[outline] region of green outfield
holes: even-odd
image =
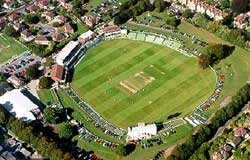
[[[149,122],[165,120],[167,116],[179,112],[182,116],[187,114],[211,95],[215,87],[215,74],[210,70],[201,70],[198,66],[196,59],[187,57],[177,52],[166,47],[149,43],[139,41],[123,40],[110,40],[102,43],[88,51],[86,56],[76,68],[72,83],[71,85],[82,98],[84,100],[92,106],[105,118],[111,122],[121,127],[126,127],[141,122]]]
[[[14,39],[10,37],[6,36],[2,34],[0,34],[0,56],[1,54],[0,64],[10,59],[12,56],[20,54],[27,50],[27,48],[20,43]]]

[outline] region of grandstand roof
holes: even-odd
[[[18,118],[28,122],[32,121],[36,119],[34,115],[33,115],[31,111],[39,108],[38,107],[36,104],[35,104],[27,97],[22,93],[20,89],[15,89],[5,93],[4,95],[0,97],[0,104],[8,111],[13,115]]]
[[[66,58],[67,57],[71,54],[72,51],[76,48],[79,43],[80,42],[74,41],[70,41],[58,54],[56,58],[57,65],[58,64],[64,66],[64,61]]]

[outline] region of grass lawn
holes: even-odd
[[[106,41],[95,47],[89,50],[86,56],[80,64],[76,67],[73,79],[72,86],[80,96],[97,110],[104,118],[117,125],[125,128],[140,122],[152,122],[165,120],[168,115],[179,112],[183,116],[187,114],[211,95],[215,86],[215,78],[214,73],[210,70],[201,70],[198,66],[196,58],[190,58],[166,47],[149,43],[139,41],[121,40],[112,40]],[[128,78],[141,72],[155,79],[143,88],[134,94],[127,88],[121,85],[121,81],[128,80]],[[132,86],[137,89],[139,84],[129,81],[127,86]],[[146,82],[146,78],[142,77]]]
[[[219,69],[224,73],[226,78],[225,80],[224,89],[222,90],[222,94],[221,96],[212,107],[208,110],[208,114],[212,114],[218,107],[223,100],[228,96],[232,96],[235,95],[238,90],[248,81],[250,81],[250,52],[242,48],[236,46],[236,48],[232,55],[229,57],[223,60],[218,64],[214,66],[215,68]],[[201,28],[198,28],[187,22],[183,21],[179,29],[190,34],[194,34],[195,35],[199,38],[212,43],[218,43],[231,44],[221,39],[215,35]]]
[[[48,89],[40,89],[38,92],[39,97],[41,101],[44,105],[57,103],[56,102],[55,94],[54,96],[53,93]]]
[[[11,37],[9,37],[3,34],[0,34],[0,54],[1,56],[0,60],[0,64],[10,59],[12,56],[21,54],[22,53],[27,50],[28,50],[27,48],[13,38]]]
[[[212,33],[209,32],[204,29],[195,27],[195,26],[191,24],[186,21],[182,20],[181,24],[178,27],[179,30],[183,32],[188,33],[195,36],[200,39],[205,41],[209,43],[222,43],[227,44],[229,43],[221,39]]]

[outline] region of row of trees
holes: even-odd
[[[230,103],[225,107],[218,110],[215,113],[211,118],[208,123],[201,125],[197,128],[194,130],[193,134],[189,135],[182,143],[177,145],[174,149],[172,153],[168,158],[168,160],[172,160],[176,159],[181,160],[186,160],[190,158],[190,159],[194,160],[199,160],[199,152],[204,150],[205,151],[206,151],[210,144],[206,143],[206,142],[212,138],[216,132],[218,128],[225,124],[226,122],[234,116],[239,113],[244,106],[250,99],[250,85],[246,83],[246,85],[242,87],[232,99],[231,103]],[[197,153],[198,154],[194,153],[198,149]],[[192,156],[192,158],[189,157]],[[206,154],[205,152],[203,153]]]
[[[196,26],[201,27],[213,33],[214,33],[221,38],[232,43],[232,44],[237,45],[243,47],[250,47],[249,43],[248,38],[241,30],[237,29],[230,29],[227,25],[223,25],[223,22],[221,21],[212,21],[207,17],[203,14],[198,13],[194,15],[194,16],[191,20],[192,23]],[[228,23],[225,21],[230,21],[232,20],[224,19],[225,23]]]
[[[73,159],[71,153],[67,152],[66,153],[63,149],[59,148],[58,144],[49,137],[45,136],[41,131],[40,133],[40,127],[39,129],[35,128],[30,125],[28,125],[22,121],[17,119],[16,119],[11,115],[1,106],[0,107],[0,124],[5,126],[10,130],[20,139],[31,145],[37,150],[39,154],[50,159],[59,160],[69,160]]]
[[[120,24],[124,23],[131,18],[135,17],[136,16],[140,15],[145,12],[147,11],[151,11],[155,9],[155,11],[160,12],[165,8],[165,2],[162,0],[156,0],[153,5],[151,4],[149,0],[130,0],[132,1],[127,1],[121,5],[120,10],[120,12],[115,15],[114,19],[114,23],[116,24]]]
[[[203,55],[199,56],[199,65],[204,69],[210,66],[212,66],[217,63],[221,60],[231,55],[233,52],[235,48],[234,46],[230,46],[222,44],[209,44],[206,49],[206,54],[201,54]]]

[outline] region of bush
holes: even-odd
[[[73,126],[69,125],[71,124],[65,123],[61,123],[63,124],[59,124],[58,129],[58,133],[60,138],[64,138],[68,139],[72,138],[75,134],[75,130],[74,130]]]
[[[57,124],[63,122],[66,118],[66,114],[64,110],[65,109],[62,109],[58,107],[48,107],[44,109],[44,115],[46,122],[53,124]]]
[[[39,88],[42,89],[49,89],[51,86],[53,82],[51,78],[47,77],[42,77],[39,81]]]

